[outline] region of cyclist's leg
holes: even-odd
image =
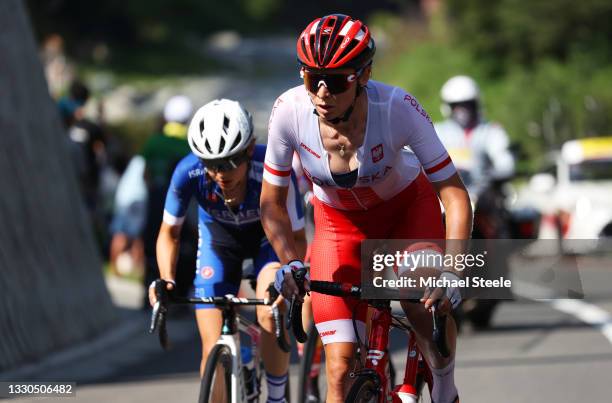
[[[241,276],[242,257],[235,249],[231,247],[230,236],[220,224],[212,222],[206,222],[201,218],[199,224],[199,245],[196,263],[196,274],[194,280],[194,292],[197,297],[205,297],[222,296],[228,294],[236,294],[239,288]],[[211,305],[197,304],[196,309],[196,319],[202,345],[202,355],[200,371],[202,377],[208,355],[220,336],[222,324],[222,315],[220,310]]]
[[[356,326],[360,336],[363,340],[365,327],[364,323],[367,304],[357,304],[358,300],[312,293],[312,307],[315,324],[325,347],[327,388],[327,402],[343,401],[349,385],[347,376],[354,366],[356,338],[352,320],[354,308],[356,311]],[[355,229],[352,219],[334,209],[324,206],[315,200],[315,233],[312,245],[311,258],[311,279],[316,280],[348,282],[360,285],[360,243],[364,236],[362,232]]]
[[[444,403],[453,401],[457,394],[453,374],[456,343],[456,326],[450,314],[447,319],[447,341],[451,354],[448,358],[441,357],[432,339],[433,326],[431,313],[425,310],[424,305],[406,302],[402,302],[402,306],[414,330],[418,346],[431,369],[434,380],[434,388],[432,392],[432,396],[435,403]],[[429,181],[422,174],[410,185],[412,197],[409,206],[404,205],[400,208],[406,213],[397,217],[397,223],[389,237],[393,239],[436,240],[445,238],[445,234],[438,200]],[[435,249],[426,243],[416,243],[412,245],[407,245],[411,252],[419,253],[422,249]],[[417,268],[416,272],[423,271],[432,272],[438,268]]]
[[[313,320],[312,315],[312,303],[310,295],[304,295],[304,301],[302,307],[302,320],[304,329],[309,329]],[[304,260],[305,264],[311,264],[311,257],[312,243],[308,243],[306,254]]]
[[[282,351],[278,345],[275,334],[275,326],[272,314],[269,306],[257,306],[257,318],[262,330],[260,345],[259,345],[266,373],[266,378],[268,389],[268,402],[282,401],[285,396],[285,387],[288,379],[289,353]],[[256,292],[257,298],[262,298],[269,297],[267,290],[270,283],[274,282],[275,273],[280,266],[278,259],[267,239],[264,237],[262,239],[255,241],[261,244],[257,254],[254,258],[254,267],[257,274],[257,283]]]

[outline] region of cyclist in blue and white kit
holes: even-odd
[[[180,161],[174,172],[166,198],[164,215],[157,242],[157,257],[161,278],[169,282],[168,288],[173,289],[180,233],[188,205],[192,197],[196,199],[199,207],[199,247],[194,285],[196,296],[209,297],[238,293],[242,275],[243,260],[252,258],[257,279],[256,298],[264,298],[268,284],[274,281],[275,273],[281,265],[262,228],[259,205],[266,145],[255,145],[251,116],[238,102],[222,99],[210,102],[196,112],[189,127],[188,138],[192,152]],[[269,307],[262,306],[257,309],[258,321],[263,329],[260,347],[268,381],[268,402],[281,402],[284,398],[289,356],[278,347],[274,333],[274,326]],[[221,334],[222,320],[221,310],[209,305],[196,305],[196,318],[203,346],[200,374],[204,371],[207,356]],[[292,174],[287,207],[296,244],[305,250],[304,217],[295,178]],[[155,295],[149,291],[151,302],[155,302]]]

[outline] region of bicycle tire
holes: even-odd
[[[314,358],[319,338],[318,332],[314,323],[312,323],[308,332],[308,338],[304,346],[303,353],[300,364],[299,375],[300,384],[298,392],[298,403],[311,403],[308,400],[309,384],[309,380],[312,366],[312,362]],[[319,401],[321,402],[325,401],[325,396],[319,396]]]
[[[224,401],[219,399],[217,395],[213,401],[213,386],[220,367],[223,372],[223,376],[225,384],[225,402],[230,403],[232,399],[231,381],[232,371],[232,357],[230,349],[227,345],[218,344],[213,347],[210,353],[207,360],[203,377],[201,381],[200,393],[198,401],[200,403],[218,402],[220,403]]]
[[[350,389],[345,402],[350,403],[358,403],[367,402],[378,403],[378,395],[379,391],[378,384],[379,383],[374,375],[367,374],[367,375],[361,374],[363,375],[358,375]]]

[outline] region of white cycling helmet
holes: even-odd
[[[249,112],[238,102],[226,99],[219,99],[210,102],[200,108],[195,114],[189,126],[188,133],[188,141],[192,152],[202,159],[211,160],[230,157],[246,149],[251,143],[253,136],[253,129],[252,118]]]
[[[480,91],[476,82],[470,77],[462,75],[451,77],[444,85],[441,90],[441,99],[448,104],[469,101],[474,100],[478,100],[480,96]]]

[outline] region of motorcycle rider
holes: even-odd
[[[444,84],[441,90],[441,98],[443,102],[441,109],[442,113],[446,120],[435,124],[435,129],[444,145],[451,155],[455,164],[459,170],[469,175],[468,186],[473,194],[477,196],[483,191],[490,186],[491,182],[510,178],[514,175],[515,165],[515,160],[509,148],[510,144],[509,138],[503,127],[498,123],[485,120],[482,111],[479,88],[475,80],[468,76],[460,75],[451,78]],[[453,155],[453,151],[459,155]]]
[[[463,75],[451,77],[443,86],[440,93],[443,103],[440,110],[447,120],[434,124],[436,132],[449,153],[472,199],[474,215],[473,239],[483,239],[476,248],[484,247],[489,251],[486,275],[492,278],[508,273],[507,255],[508,246],[501,246],[501,241],[490,241],[494,239],[508,239],[513,237],[511,231],[511,217],[505,205],[506,198],[501,185],[515,174],[515,159],[509,148],[510,140],[505,130],[499,123],[487,121],[483,115],[479,87],[473,78]],[[464,314],[477,329],[483,329],[488,327],[500,298],[511,299],[511,294],[495,294],[496,300],[486,297],[466,299],[461,308]]]

